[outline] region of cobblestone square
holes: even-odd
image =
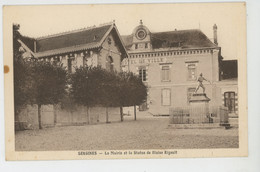
[[[56,150],[54,151],[73,150],[109,150],[138,149],[188,149],[219,148],[238,148],[238,128],[233,128],[226,130],[224,128],[210,129],[173,129],[168,127],[169,120],[168,117],[153,117],[145,113],[137,113],[137,121],[133,121],[133,116],[126,116],[124,122],[120,122],[105,124],[78,126],[71,126],[50,128],[46,128],[42,130],[30,130],[20,131],[15,134],[15,151],[49,151]]]

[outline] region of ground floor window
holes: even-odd
[[[143,80],[141,81],[146,81],[147,80],[146,73],[146,68],[144,67],[140,67],[139,70],[139,78]]]
[[[161,76],[161,80],[164,81],[170,81],[170,67],[168,66],[162,66]]]
[[[228,108],[229,112],[235,112],[235,92],[225,92],[224,95],[224,106]]]
[[[170,106],[171,104],[171,90],[169,89],[162,89],[161,98],[162,96],[162,101],[161,102],[163,106]]]
[[[108,56],[106,60],[106,69],[109,71],[113,71],[114,69],[113,58],[110,56]]]

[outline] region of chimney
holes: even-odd
[[[140,23],[140,25],[143,25],[143,22],[141,18]]]
[[[217,36],[217,26],[218,25],[214,24],[213,29],[214,43],[214,44],[218,45]]]

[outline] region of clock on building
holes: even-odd
[[[145,30],[143,29],[139,29],[136,33],[136,35],[137,39],[142,40],[146,37],[147,34]]]

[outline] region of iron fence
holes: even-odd
[[[228,110],[226,107],[216,106],[211,106],[207,107],[203,106],[191,107],[193,106],[190,106],[186,107],[178,107],[170,108],[169,112],[170,124],[194,124],[211,123],[215,123],[224,124],[228,123]]]

